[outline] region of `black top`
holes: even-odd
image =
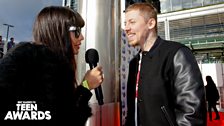
[[[9,120],[43,120],[41,121],[19,121],[20,123],[30,125],[48,125],[46,126],[55,125],[55,121],[72,121],[77,126],[84,126],[87,118],[91,116],[91,109],[88,105],[88,102],[92,95],[89,90],[79,85],[75,90],[73,82],[74,74],[71,66],[67,59],[61,56],[59,56],[50,51],[46,46],[41,45],[37,45],[29,43],[21,43],[8,52],[5,56],[0,62],[0,102],[1,100],[0,109],[0,119],[1,121],[5,119]],[[37,105],[37,110],[30,111],[30,107],[17,107],[16,105],[17,103],[21,104],[28,104]],[[5,116],[12,111],[19,113],[23,112],[22,117],[19,119],[19,117],[15,118],[16,117]],[[38,117],[38,114],[42,113],[42,117]],[[37,115],[32,117],[32,113]],[[25,112],[27,115],[23,116]],[[42,121],[47,120],[49,121]]]

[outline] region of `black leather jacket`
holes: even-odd
[[[151,50],[143,56],[142,60],[140,76],[138,91],[138,121],[141,125],[139,126],[206,126],[206,107],[204,87],[201,75],[198,65],[194,57],[189,48],[185,46],[175,42],[166,41],[158,38],[155,43]],[[139,56],[136,56],[130,63],[129,70],[129,74],[127,92],[127,105],[128,103],[127,111],[126,126],[134,126],[135,121],[134,117],[135,93],[135,86],[138,64]]]

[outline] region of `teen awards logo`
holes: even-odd
[[[18,101],[16,105],[16,107],[17,111],[8,111],[4,119],[5,120],[50,120],[51,118],[50,111],[38,111],[36,102],[34,101]]]

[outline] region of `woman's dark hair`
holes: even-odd
[[[71,64],[74,70],[74,74],[75,74],[76,68],[76,64],[75,57],[73,51],[72,44],[70,40],[70,36],[69,29],[72,26],[78,27],[82,27],[86,24],[85,23],[83,19],[79,13],[69,8],[60,6],[50,6],[42,9],[37,16],[33,27],[33,37],[34,41],[40,44],[46,45],[50,50],[57,54],[67,58]]]

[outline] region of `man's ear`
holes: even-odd
[[[149,29],[154,29],[156,25],[156,20],[154,18],[150,18],[147,23]]]

